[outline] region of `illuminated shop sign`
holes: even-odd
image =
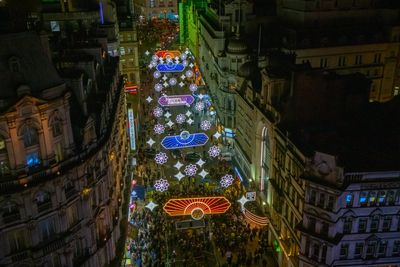
[[[130,142],[131,150],[135,150],[136,149],[135,136],[135,129],[134,116],[133,109],[128,109],[128,116],[129,130]]]
[[[194,101],[194,97],[190,95],[174,95],[170,96],[163,96],[159,98],[158,103],[162,106],[178,106],[191,105]]]

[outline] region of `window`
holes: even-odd
[[[338,60],[338,66],[346,66],[346,57],[344,56],[340,56]]]
[[[55,228],[55,223],[54,218],[49,218],[40,222],[39,223],[39,227],[41,235],[41,237],[43,241],[48,240],[56,233]]]
[[[378,257],[384,257],[386,253],[387,245],[387,241],[381,241],[378,248]]]
[[[394,241],[393,245],[392,256],[400,256],[400,240],[395,240],[397,241]]]
[[[378,202],[380,206],[385,205],[385,191],[380,191],[378,197]]]
[[[317,191],[311,190],[310,194],[309,203],[315,205],[316,199],[316,192]]]
[[[357,55],[355,59],[355,64],[357,65],[361,65],[362,63],[362,55]]]
[[[325,245],[324,244],[322,248],[321,259],[321,263],[325,263],[326,259],[327,250],[327,246]]]
[[[309,217],[309,221],[308,228],[310,231],[315,232],[316,223],[316,219],[314,218]]]
[[[368,242],[367,247],[366,254],[366,258],[372,258],[374,256],[376,247],[376,241],[370,241],[372,242]]]
[[[75,225],[76,222],[78,222],[78,210],[76,205],[72,205],[67,209],[66,213],[68,221],[68,224],[71,228],[71,226]]]
[[[7,234],[8,243],[10,250],[11,253],[13,253],[21,251],[25,249],[26,247],[26,245],[23,230],[17,230]]]
[[[314,244],[313,247],[312,255],[312,259],[318,261],[319,257],[319,251],[320,245],[318,244]]]
[[[324,208],[325,204],[325,194],[320,193],[319,197],[319,201],[318,206]]]
[[[343,232],[344,234],[348,234],[351,233],[352,229],[352,223],[353,219],[351,217],[347,217],[347,219],[346,217],[343,225]]]
[[[63,147],[61,143],[59,142],[57,143],[56,143],[54,147],[55,157],[56,161],[59,162],[63,160]]]
[[[361,206],[366,206],[367,204],[367,192],[362,192],[360,193],[359,202]]]
[[[46,192],[40,192],[36,195],[35,200],[38,210],[38,212],[41,212],[50,209],[52,206],[50,194]]]
[[[59,121],[57,121],[52,124],[52,133],[53,137],[56,137],[61,135],[62,133],[62,129],[61,122]]]
[[[28,147],[39,144],[38,143],[38,135],[36,129],[35,129],[31,127],[26,127],[24,130],[23,134],[24,146],[27,147]]]
[[[20,215],[18,207],[14,202],[8,201],[7,201],[1,210],[3,214],[2,216],[3,218],[3,222],[6,223],[10,223],[20,219]]]
[[[329,196],[328,198],[327,209],[330,211],[334,210],[333,209],[335,200],[333,196]]]
[[[360,233],[364,233],[366,232],[366,228],[368,220],[367,218],[360,218],[359,221],[358,228],[358,232]]]
[[[10,173],[9,162],[6,146],[6,143],[4,139],[0,136],[0,176],[2,176],[6,175]]]
[[[33,152],[26,155],[26,163],[28,166],[29,167],[33,167],[39,165],[40,165],[41,161],[39,157],[38,152]]]
[[[387,197],[387,204],[390,205],[394,205],[395,203],[395,195],[394,191],[389,191]]]
[[[352,194],[348,194],[347,196],[346,194],[346,207],[351,207],[353,204],[353,196]]]
[[[321,233],[322,235],[327,236],[328,236],[329,232],[329,224],[325,222],[322,222]]]
[[[364,248],[364,243],[356,243],[355,247],[354,258],[357,259],[362,258],[362,256]]]
[[[376,192],[370,192],[369,195],[369,199],[368,201],[370,206],[375,206],[377,201],[376,194]]]
[[[381,62],[381,53],[376,53],[374,56],[374,63],[377,64]]]
[[[380,217],[377,215],[373,217],[371,221],[370,230],[372,232],[377,232],[379,227]]]
[[[382,229],[382,231],[390,231],[392,221],[392,217],[388,216],[384,217]]]
[[[347,244],[342,244],[340,250],[340,259],[346,259],[348,255],[348,249],[349,245]]]
[[[328,63],[327,58],[321,58],[320,61],[320,67],[322,68],[326,68],[327,66],[327,61]]]

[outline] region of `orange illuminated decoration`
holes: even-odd
[[[267,217],[264,217],[258,216],[249,211],[248,209],[244,208],[242,209],[243,213],[247,221],[249,221],[249,222],[257,225],[262,227],[263,226],[267,226],[269,221]]]
[[[125,93],[131,94],[134,95],[138,93],[138,86],[129,84],[130,83],[126,83],[125,86]]]
[[[161,58],[172,57],[170,58],[180,57],[181,55],[180,51],[174,50],[161,50],[156,52],[157,57]]]
[[[202,219],[206,214],[219,214],[224,213],[228,210],[231,205],[229,201],[224,197],[200,197],[198,198],[189,198],[171,199],[165,204],[163,208],[166,213],[171,216],[178,216],[191,215],[193,219],[198,220]]]

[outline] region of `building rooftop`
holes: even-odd
[[[297,77],[293,95],[290,100],[286,103],[279,126],[283,132],[288,132],[290,138],[300,149],[305,155],[310,156],[316,151],[336,156],[339,166],[344,167],[346,172],[383,171],[400,170],[400,159],[398,155],[400,151],[400,97],[396,97],[392,101],[385,103],[369,103],[367,97],[369,81],[359,74],[342,76],[333,74],[317,73],[301,73],[307,77]],[[319,76],[314,83],[306,75]]]
[[[28,86],[32,95],[37,96],[44,90],[64,83],[42,48],[41,40],[37,34],[32,32],[19,33],[0,35],[0,99],[17,99],[18,95],[16,89],[22,85]]]

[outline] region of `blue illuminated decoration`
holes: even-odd
[[[350,194],[346,196],[346,204],[349,205],[351,204],[352,200],[352,194]]]
[[[202,146],[207,143],[208,139],[209,139],[207,135],[203,133],[197,133],[191,134],[185,131],[180,134],[180,135],[169,136],[163,137],[165,138],[161,141],[161,145],[166,149],[173,149],[191,147]]]
[[[244,182],[242,175],[241,177],[240,171],[236,168],[238,167],[234,167],[234,170],[235,172],[238,176],[242,183],[243,183],[243,180]]]
[[[174,62],[170,62],[166,64],[158,64],[157,67],[156,67],[159,72],[182,72],[184,69],[185,68],[183,64],[177,63],[179,64],[172,63]]]
[[[32,167],[40,164],[41,162],[38,156],[38,153],[31,153],[26,156],[26,164],[30,167]]]
[[[104,20],[103,9],[103,5],[101,0],[99,2],[99,9],[101,24],[104,24]]]

